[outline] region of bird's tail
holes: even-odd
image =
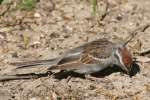
[[[33,73],[22,74],[8,75],[0,75],[0,82],[5,81],[16,80],[29,79],[34,79],[42,77],[46,77],[50,74],[48,72],[46,73],[37,74]]]
[[[52,58],[54,59],[42,60],[29,61],[25,62],[19,62],[9,63],[12,65],[17,66],[16,70],[17,69],[24,68],[33,66],[44,65],[48,65],[48,67],[56,65],[58,61],[58,58]]]

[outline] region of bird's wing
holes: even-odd
[[[75,48],[71,50],[67,53],[64,54],[58,63],[57,67],[54,68],[58,68],[64,70],[76,70],[89,67],[92,66],[92,67],[95,66],[96,68],[100,65],[102,65],[102,62],[107,58],[111,56],[112,52],[112,46],[115,44],[105,39],[98,39],[100,40],[93,41],[76,48]]]
[[[60,69],[68,69],[69,66],[69,69],[76,69],[81,67],[77,67],[83,64],[85,65],[86,64],[93,64],[101,61],[99,61],[99,60],[109,57],[111,53],[110,50],[112,49],[110,49],[114,44],[106,39],[99,39],[94,41],[93,41],[77,47],[70,50],[65,53],[59,57],[53,59],[45,60],[41,60],[26,62],[22,62],[12,63],[10,64],[18,66],[17,69],[20,68],[24,68],[29,67],[30,69],[30,66],[43,65],[48,65],[48,67],[53,68],[57,68],[55,67],[51,67],[54,66],[59,66]],[[81,64],[77,66],[76,64]]]

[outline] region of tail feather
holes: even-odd
[[[16,80],[22,79],[26,79],[37,78],[34,76],[23,76],[11,75],[2,75],[4,76],[0,76],[0,82],[3,81]]]
[[[9,63],[12,65],[17,66],[16,70],[17,69],[24,68],[33,66],[42,65],[46,65],[53,66],[57,64],[57,62],[58,58],[53,58],[55,59],[41,60],[31,61],[23,62],[19,62]]]
[[[44,77],[48,76],[49,73],[38,74],[32,73],[28,73],[26,74],[22,74],[8,75],[0,75],[0,82],[5,81],[16,80],[29,79],[34,79],[42,77]]]

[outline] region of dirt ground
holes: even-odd
[[[8,64],[12,62],[23,61],[28,61],[42,59],[47,59],[55,57],[61,55],[65,51],[82,44],[99,38],[106,38],[112,41],[116,42],[120,42],[128,40],[132,33],[136,33],[133,40],[129,42],[128,46],[132,52],[134,57],[140,58],[143,63],[137,63],[140,68],[140,72],[136,73],[131,77],[119,71],[108,74],[110,75],[105,75],[105,77],[100,78],[96,81],[87,80],[83,78],[79,77],[72,77],[68,83],[66,78],[58,79],[51,76],[44,76],[36,79],[20,80],[15,80],[0,82],[0,100],[150,100],[150,71],[149,62],[145,63],[148,58],[149,61],[150,53],[140,57],[139,53],[150,49],[150,28],[146,27],[142,30],[135,30],[139,27],[149,24],[150,20],[150,0],[106,0],[98,0],[97,5],[98,5],[95,17],[92,13],[92,6],[89,0],[40,0],[36,5],[35,9],[29,11],[25,11],[21,10],[15,8],[17,4],[17,0],[11,0],[11,2],[7,4],[0,5],[0,75],[9,74],[19,74],[34,73],[40,74],[46,72],[47,67],[30,68],[26,69],[18,70],[12,70],[16,67]]]

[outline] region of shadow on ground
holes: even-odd
[[[42,73],[38,74],[32,73],[25,74],[9,75],[4,75],[1,79],[0,77],[0,81],[5,81],[16,80],[29,79],[33,78],[32,79],[34,78],[35,80],[35,78],[46,77],[52,74],[55,76],[53,77],[60,80],[69,77],[67,76],[76,77],[85,78],[85,75],[83,74],[79,74],[72,71],[61,71],[57,73],[54,74],[49,71],[46,73]],[[120,72],[125,73],[123,74],[128,74],[125,72],[120,68],[116,66],[112,66],[114,67],[110,67],[103,70],[99,72],[91,74],[91,76],[98,78],[104,78],[104,77],[109,75],[113,73]],[[139,72],[140,72],[140,68],[138,64],[134,63],[130,73],[129,76],[131,77],[135,75]]]
[[[113,73],[120,72],[125,73],[123,74],[128,74],[120,68],[116,66],[112,66],[114,67],[110,67],[103,70],[99,72],[91,74],[91,76],[93,76],[99,78],[104,78],[104,77],[109,75]],[[71,71],[67,72],[65,71],[63,71],[55,74],[55,78],[60,79],[67,78],[68,76],[77,77],[84,78],[86,77],[82,74],[79,74]],[[130,77],[135,76],[139,71],[140,73],[140,66],[138,64],[134,63],[130,73],[129,74]]]

